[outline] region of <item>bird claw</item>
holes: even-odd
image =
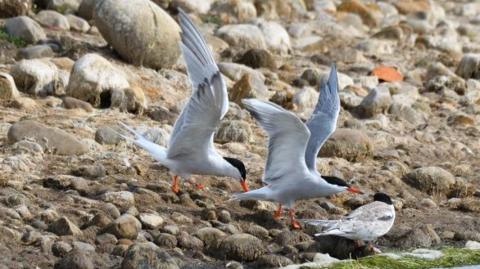
[[[205,188],[203,184],[199,183],[195,183],[195,188],[198,190],[204,190],[204,188]]]
[[[302,229],[301,225],[300,224],[297,220],[292,220],[292,223],[291,224],[293,229]]]

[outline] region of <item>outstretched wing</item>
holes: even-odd
[[[307,167],[312,171],[316,171],[316,158],[321,147],[328,138],[335,130],[340,108],[340,101],[338,93],[338,79],[335,65],[332,65],[328,80],[320,85],[320,93],[318,101],[313,113],[306,124],[310,131],[311,135],[306,148],[305,159]]]
[[[242,101],[246,108],[265,130],[268,134],[268,154],[263,179],[265,183],[270,183],[283,175],[288,174],[303,169],[306,171],[305,156],[305,149],[310,133],[306,127],[297,116],[277,105],[267,101],[262,101],[255,99],[244,99]]]
[[[181,47],[184,59],[186,63],[188,75],[192,84],[192,95],[175,123],[171,136],[168,151],[168,158],[172,158],[186,154],[193,155],[199,153],[205,153],[209,150],[213,150],[213,134],[220,121],[224,116],[228,109],[228,97],[225,83],[222,77],[211,53],[204,39],[196,27],[185,12],[179,9],[180,26],[182,31],[181,36]]]

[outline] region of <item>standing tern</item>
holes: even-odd
[[[193,175],[209,175],[230,177],[239,180],[243,190],[248,191],[246,180],[246,170],[242,161],[234,158],[223,157],[216,151],[213,141],[214,133],[221,120],[227,112],[229,105],[226,86],[212,55],[204,39],[197,28],[185,13],[179,8],[179,18],[181,30],[181,48],[186,65],[188,75],[192,84],[192,95],[176,121],[170,139],[168,149],[150,141],[128,126],[122,123],[120,124],[135,135],[134,143],[149,152],[153,158],[169,169],[172,176],[172,191],[176,193],[179,191],[179,177],[188,179]]]
[[[296,229],[300,228],[300,224],[295,220],[293,206],[296,200],[328,196],[343,191],[348,191],[356,193],[360,192],[357,188],[350,186],[340,178],[332,177],[322,177],[316,169],[316,157],[322,145],[335,129],[340,107],[340,103],[337,89],[338,85],[336,69],[333,65],[327,82],[321,84],[318,102],[310,119],[305,124],[294,114],[271,102],[254,99],[244,99],[243,102],[246,108],[267,132],[269,137],[268,144],[268,154],[263,178],[263,182],[267,185],[259,189],[240,194],[234,195],[234,199],[246,200],[250,199],[259,200],[269,200],[279,202],[278,208],[273,216],[277,218],[281,216],[282,205],[289,209],[289,215],[292,227]]]
[[[340,220],[303,220],[303,222],[322,227],[323,231],[320,233],[315,234],[315,236],[334,235],[343,237],[357,241],[372,241],[386,234],[393,226],[395,218],[395,210],[391,198],[385,193],[378,192],[374,196],[374,201],[356,209]]]

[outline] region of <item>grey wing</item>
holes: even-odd
[[[277,105],[267,101],[262,101],[255,99],[244,99],[242,101],[246,108],[265,130],[268,134],[268,154],[263,178],[265,183],[270,183],[276,179],[288,174],[294,173],[298,171],[306,171],[305,156],[305,149],[310,133],[306,127],[297,116]]]
[[[192,95],[175,123],[171,136],[168,151],[168,157],[171,158],[184,154],[189,154],[203,152],[213,149],[213,135],[217,126],[228,110],[228,97],[225,84],[211,53],[199,31],[185,13],[180,9],[179,17],[181,30],[181,48],[187,67],[187,71],[193,87]]]
[[[392,206],[381,202],[376,201],[371,203],[370,203],[360,207],[354,210],[344,218],[345,220],[368,221],[386,221],[391,219],[395,217],[395,213]]]
[[[332,65],[328,80],[320,85],[320,93],[318,101],[314,110],[310,118],[306,124],[311,134],[310,138],[308,142],[305,157],[306,163],[308,168],[313,171],[316,171],[316,158],[321,147],[328,138],[335,130],[340,108],[340,101],[338,93],[338,79],[335,65]]]

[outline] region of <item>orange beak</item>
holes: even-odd
[[[347,191],[354,193],[363,194],[363,192],[361,191],[359,191],[361,190],[355,187],[351,186],[347,188]]]
[[[240,180],[240,183],[242,188],[244,192],[248,192],[249,190],[248,186],[246,182],[246,180]]]

